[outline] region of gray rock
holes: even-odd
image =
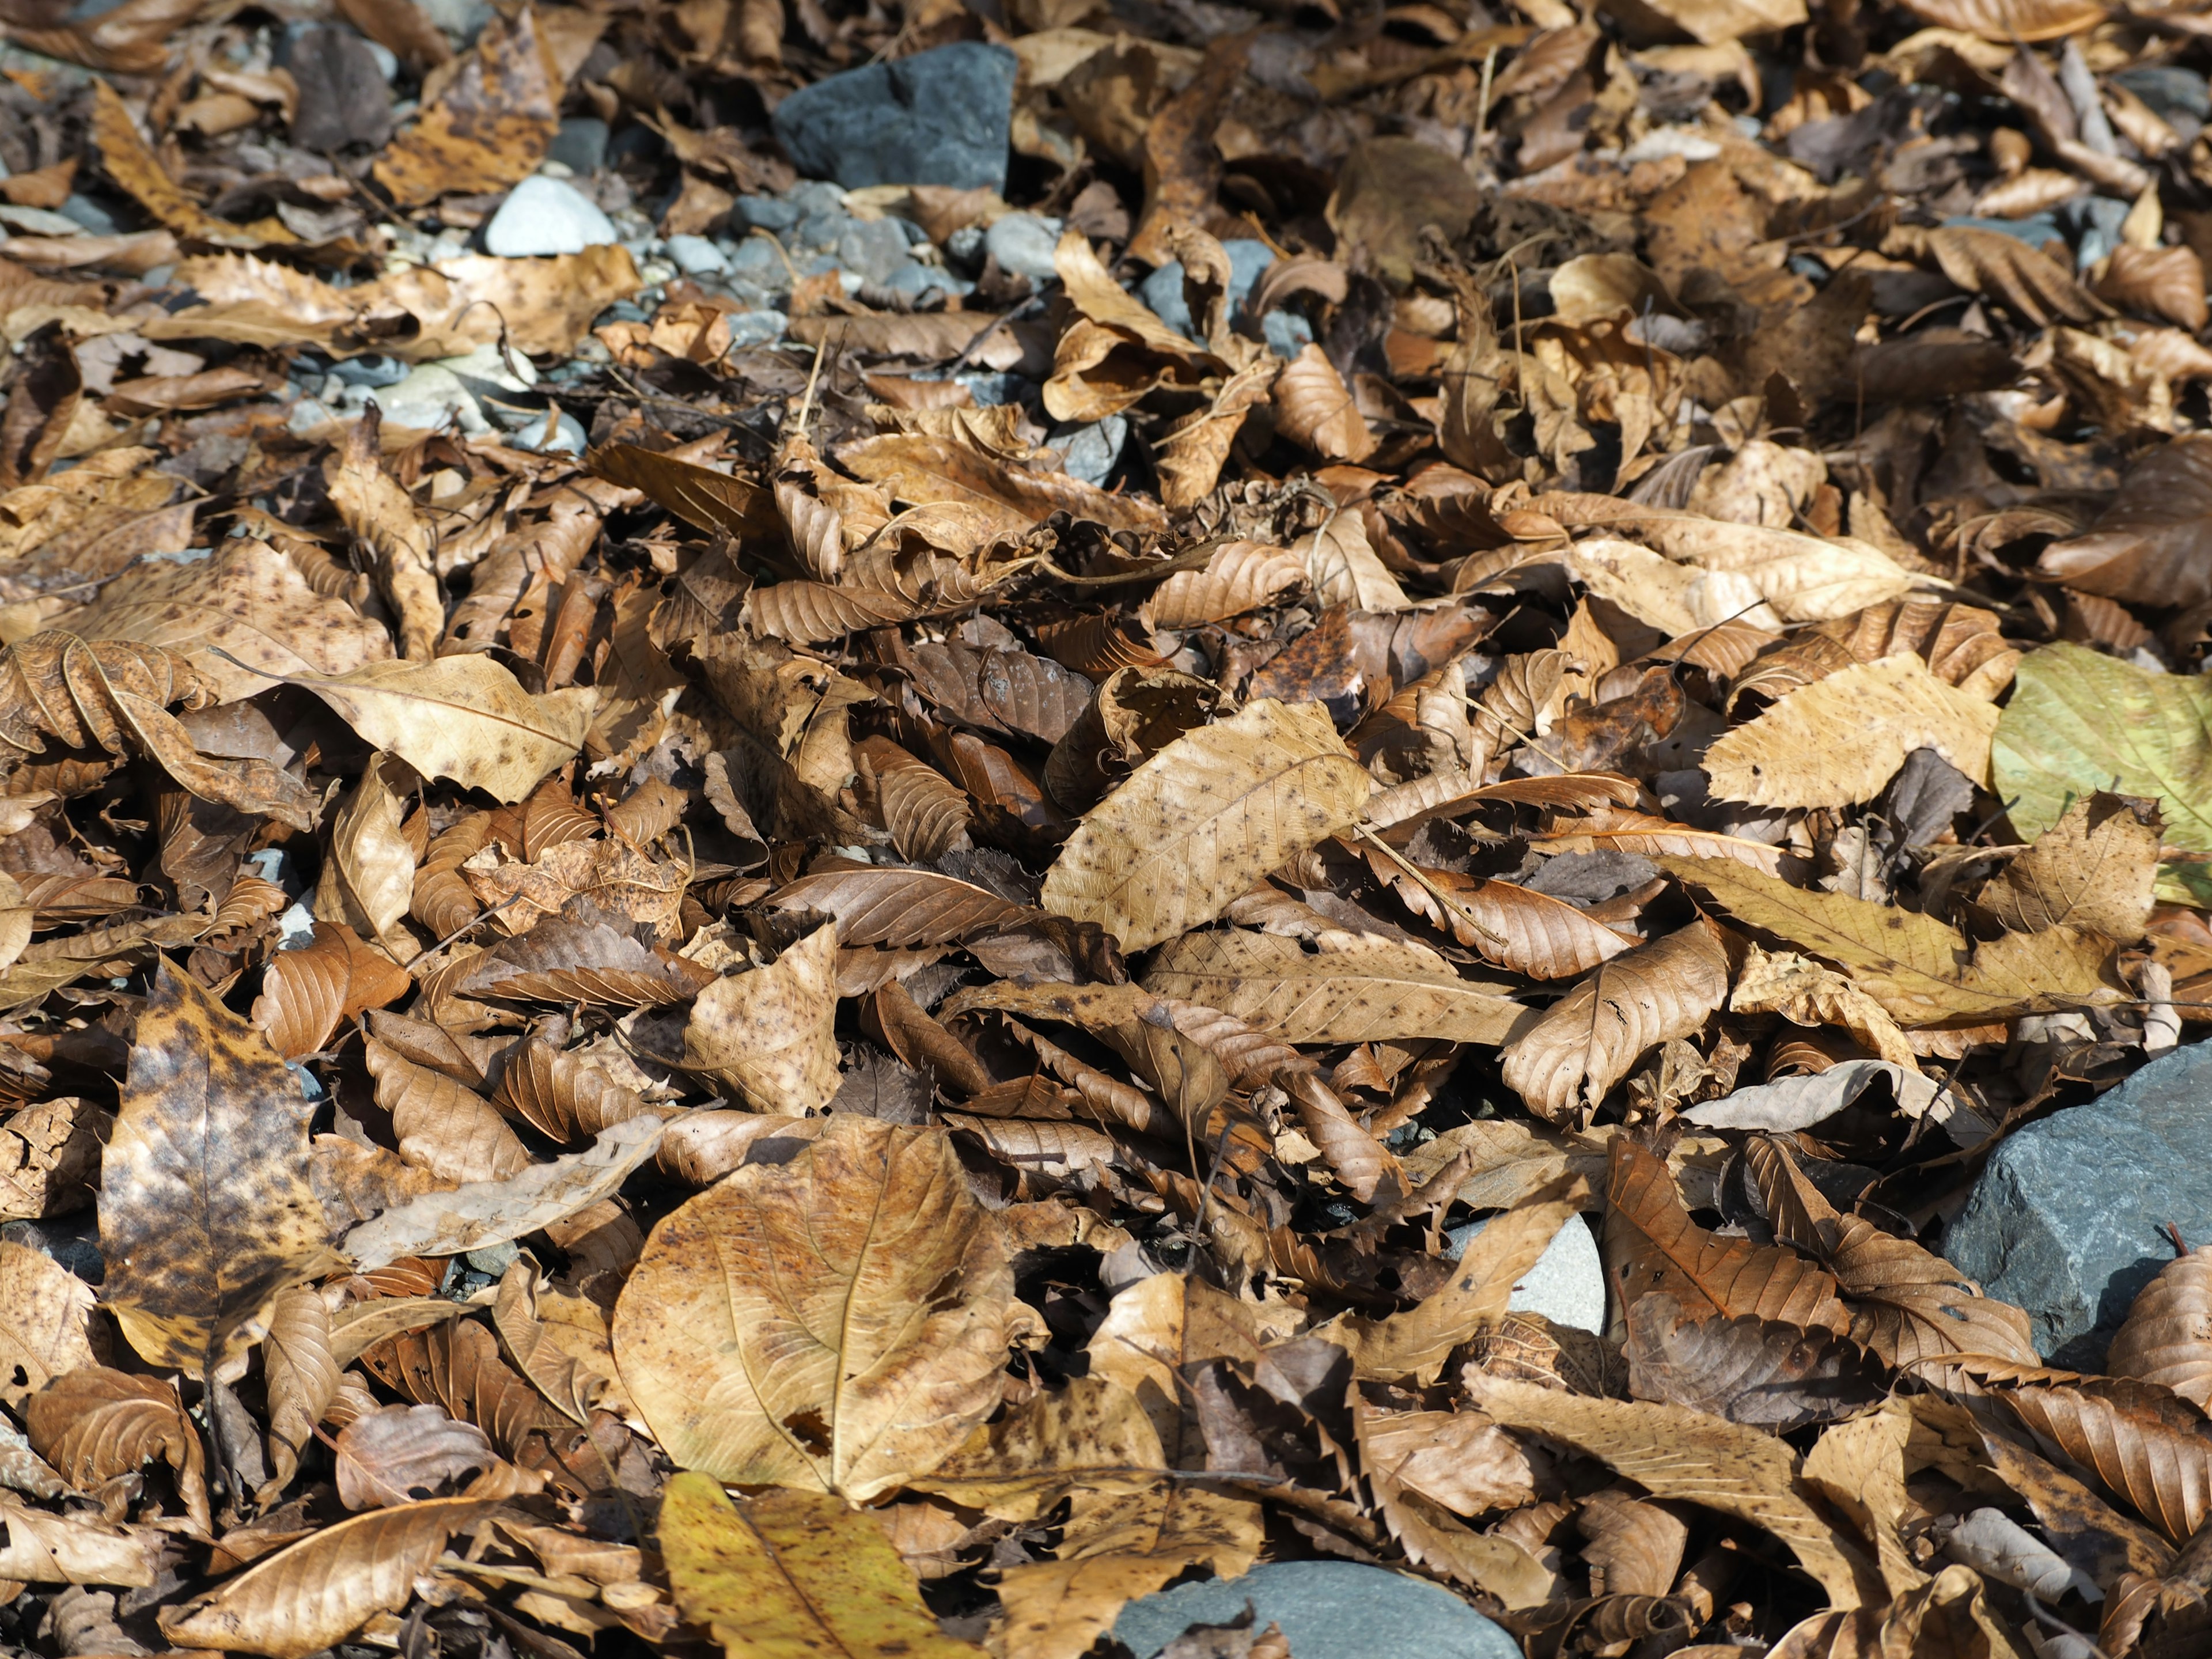
[[[419,0],[422,9],[434,25],[465,43],[473,40],[492,16],[492,8],[489,0]]]
[[[501,204],[483,234],[486,251],[506,258],[578,253],[588,246],[615,244],[619,237],[614,224],[595,204],[566,182],[536,174],[516,185]]]
[[[942,268],[914,261],[902,266],[894,273],[886,286],[896,291],[912,294],[918,301],[933,291],[951,295],[964,295],[973,291],[975,284],[957,276]]]
[[[833,251],[848,228],[858,222],[838,205],[812,208],[790,231],[785,240],[793,252],[803,250]]]
[[[580,117],[563,119],[546,158],[568,166],[574,174],[586,175],[597,171],[605,164],[610,133],[607,123],[595,117]]]
[[[1049,447],[1061,453],[1065,473],[1096,486],[1103,487],[1119,458],[1127,437],[1127,422],[1124,416],[1115,415],[1089,424],[1065,427],[1053,431],[1048,441]]]
[[[897,222],[887,218],[870,221],[851,220],[833,246],[841,269],[857,274],[871,283],[885,282],[908,261],[908,242]]]
[[[888,63],[873,64],[821,80],[783,99],[773,114],[773,128],[779,144],[804,173],[834,179],[848,189],[886,184],[926,184],[1004,191],[1017,58],[1006,47],[961,41]]]
[[[1138,289],[1148,306],[1171,327],[1189,337],[1196,326],[1183,293],[1184,269],[1179,261],[1169,261],[1149,274]],[[1232,239],[1222,244],[1231,265],[1229,296],[1231,315],[1243,308],[1260,277],[1274,261],[1274,253],[1266,244],[1251,239]]]
[[[781,337],[788,326],[788,317],[783,313],[770,308],[731,314],[727,319],[732,348],[768,344]]]
[[[1555,1324],[1601,1334],[1606,1324],[1607,1284],[1595,1237],[1589,1224],[1579,1216],[1571,1218],[1556,1233],[1550,1245],[1515,1288],[1509,1302],[1510,1310],[1539,1315]],[[1448,1254],[1455,1260],[1462,1257],[1470,1243],[1490,1224],[1486,1220],[1448,1230]]]
[[[1942,1240],[1942,1255],[1996,1297],[2027,1310],[2038,1351],[2058,1366],[2095,1370],[2136,1295],[2174,1255],[2165,1226],[2172,1222],[2192,1246],[2212,1235],[2212,1042],[2180,1048],[2146,1066],[2106,1096],[2016,1131],[1997,1148]]]
[[[944,250],[946,258],[957,269],[964,273],[980,272],[986,252],[986,232],[981,225],[971,223],[957,228],[945,239]]]
[[[694,276],[712,276],[727,272],[731,267],[728,258],[712,240],[697,235],[678,234],[667,238],[666,252],[685,275]]]
[[[65,199],[59,211],[88,233],[97,235],[118,234],[122,228],[112,214],[102,204],[81,194],[72,194]]]
[[[1377,1567],[1334,1561],[1297,1561],[1259,1565],[1237,1578],[1191,1583],[1131,1601],[1121,1611],[1112,1634],[1139,1659],[1155,1659],[1167,1644],[1194,1624],[1223,1625],[1238,1617],[1249,1602],[1255,1628],[1277,1624],[1296,1659],[1517,1659],[1522,1649],[1504,1631],[1447,1590],[1435,1584]]]
[[[1056,276],[1054,252],[1061,231],[1061,221],[1024,212],[1005,214],[987,229],[984,239],[985,250],[996,259],[1002,270],[1042,282]]]

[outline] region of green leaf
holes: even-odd
[[[669,1481],[659,1516],[659,1540],[678,1607],[689,1622],[708,1627],[731,1659],[979,1659],[981,1649],[944,1635],[920,1595],[917,1582],[875,1518],[833,1496],[778,1490],[734,1505],[716,1480],[688,1471]]]
[[[2165,840],[2172,845],[2212,853],[2212,680],[2152,672],[2075,645],[2061,643],[2033,652],[2020,664],[2011,699],[1999,722],[1992,748],[1992,782],[2022,838],[2031,840],[2055,825],[2072,801],[2099,790],[2159,799],[2165,819]]]

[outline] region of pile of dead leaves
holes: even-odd
[[[2117,1081],[2212,1013],[2212,524],[2210,53],[2201,15],[2054,0],[1911,0],[1911,9],[1756,0],[1243,9],[1186,0],[504,5],[472,33],[406,0],[295,8],[0,1],[0,1644],[42,1655],[806,1653],[1078,1659],[1138,1595],[1264,1561],[1349,1557],[1449,1585],[1534,1656],[2188,1659],[2212,1644],[2212,1253],[2177,1251],[2093,1376],[2045,1367],[2028,1321],[1943,1260],[1941,1229],[2002,1135]],[[765,135],[774,105],[825,74],[964,39],[1010,44],[1021,63],[1007,192],[875,186],[846,203],[947,246],[1024,208],[1058,222],[1051,276],[1002,270],[927,301],[784,259],[789,313],[754,312],[661,256],[796,176]],[[507,189],[539,172],[567,119],[613,131],[590,188],[633,241],[526,259],[471,250]],[[1601,1334],[1511,1310],[1514,1286],[1588,1212],[1612,1303]],[[444,374],[458,425],[406,427],[356,392]],[[1111,430],[1111,461],[1078,476],[1073,445]]]

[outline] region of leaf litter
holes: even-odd
[[[1351,1559],[1441,1585],[1534,1655],[2191,1656],[2212,1644],[2212,1252],[2182,1237],[2094,1376],[2046,1366],[2029,1322],[1944,1258],[1966,1185],[2013,1130],[2105,1091],[2212,1018],[2212,750],[2206,33],[2196,13],[2050,0],[1340,7],[733,0],[635,7],[0,3],[0,1644],[34,1654],[261,1653],[1112,1656],[1127,1602],[1256,1564]],[[1604,1312],[1516,1295],[1588,1229]],[[1169,1650],[1320,1658],[1263,1623],[1196,1630]]]

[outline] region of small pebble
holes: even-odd
[[[614,244],[619,240],[615,227],[601,210],[569,184],[538,174],[519,183],[502,203],[484,231],[485,250],[504,258],[579,253],[588,246]]]

